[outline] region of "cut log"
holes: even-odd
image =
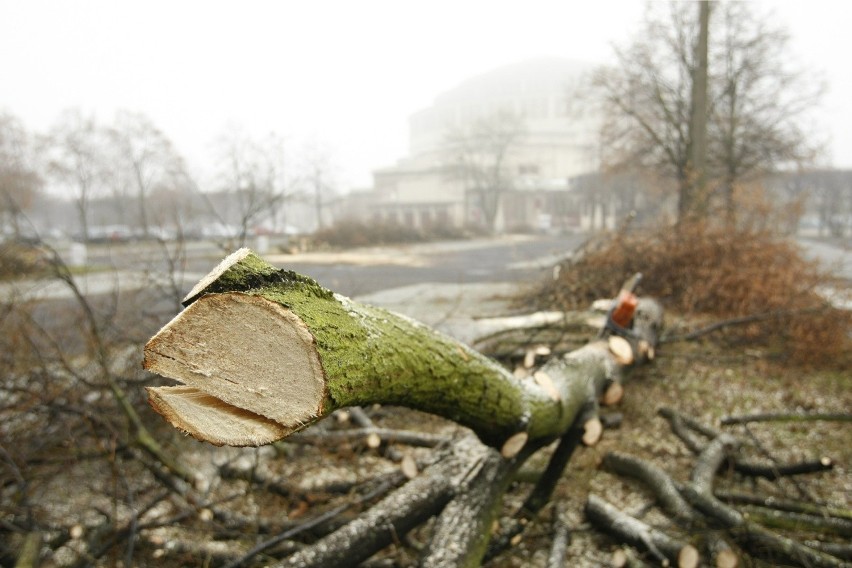
[[[565,521],[564,504],[558,503],[554,512],[553,529],[554,534],[550,552],[546,566],[548,568],[564,568],[566,553],[571,539],[568,525]]]
[[[188,307],[148,342],[145,349],[144,368],[179,381],[186,386],[149,388],[151,405],[175,426],[213,444],[254,445],[268,443],[300,430],[337,409],[371,403],[402,405],[440,415],[472,429],[485,443],[500,448],[512,436],[524,431],[530,440],[554,439],[568,429],[586,402],[599,399],[604,386],[620,379],[621,368],[604,341],[593,342],[543,366],[542,371],[553,385],[519,379],[486,357],[464,345],[406,317],[352,301],[328,291],[309,278],[271,266],[244,248],[227,258],[187,296]]]
[[[400,430],[385,428],[370,427],[343,430],[326,430],[315,433],[311,430],[304,431],[290,436],[286,441],[290,442],[308,444],[319,444],[346,441],[352,442],[362,440],[371,448],[378,448],[382,442],[401,444],[420,447],[432,447],[449,442],[451,437],[424,432],[408,430]]]
[[[519,537],[529,523],[550,500],[558,482],[562,477],[563,472],[576,448],[581,441],[582,425],[575,425],[562,436],[548,463],[546,469],[538,478],[534,487],[512,519],[508,520],[494,537],[491,542],[485,557],[486,561],[494,558],[509,546],[515,538]],[[578,422],[583,422],[582,413]]]
[[[843,565],[843,561],[774,532],[750,520],[737,511],[720,502],[716,498],[690,486],[685,486],[681,490],[684,497],[698,510],[721,523],[725,528],[732,529],[731,533],[733,537],[738,539],[742,545],[747,547],[757,556],[779,556],[801,565],[820,567],[839,567]]]
[[[649,551],[661,561],[678,562],[682,554],[685,562],[694,559],[697,566],[697,552],[692,545],[673,538],[658,530],[624,513],[594,494],[590,494],[587,501],[585,510],[587,518],[595,525],[607,532],[612,533],[632,545]],[[688,548],[692,550],[684,552]]]
[[[507,460],[492,450],[483,457],[477,474],[461,487],[458,493],[436,520],[433,535],[421,561],[420,566],[424,568],[441,568],[446,567],[475,568],[481,565],[491,533],[491,529],[502,501],[502,496],[521,460]]]
[[[737,443],[733,437],[723,434],[711,441],[699,455],[691,474],[691,482],[696,489],[709,495],[712,494],[713,482],[716,473],[727,458],[732,448],[736,447]]]
[[[823,534],[840,536],[848,539],[852,538],[852,521],[846,519],[774,510],[756,506],[744,506],[739,510],[752,521],[759,523],[766,527],[790,531],[805,531]]]
[[[631,455],[618,452],[610,452],[605,455],[602,461],[602,466],[607,470],[617,474],[632,477],[641,481],[653,492],[662,508],[686,526],[694,524],[695,518],[693,510],[680,494],[675,483],[668,474],[654,464]]]
[[[827,506],[815,503],[782,499],[772,496],[764,496],[752,494],[716,491],[714,495],[723,502],[735,504],[755,505],[765,508],[783,511],[844,519],[852,522],[852,509]]]
[[[829,421],[848,422],[852,421],[852,413],[816,413],[793,412],[789,413],[763,413],[740,416],[725,416],[720,419],[720,424],[724,425],[745,424],[756,422],[797,422],[820,421]]]
[[[484,460],[493,453],[479,444],[469,436],[453,446],[434,464],[356,519],[277,564],[276,568],[287,566],[326,568],[331,566],[338,567],[354,567],[431,517],[440,512],[466,482],[479,474]]]

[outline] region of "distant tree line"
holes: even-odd
[[[286,210],[307,203],[317,219],[312,223],[300,214],[301,228],[321,226],[323,213],[335,191],[335,166],[330,151],[316,144],[290,156],[281,137],[273,133],[260,139],[235,126],[225,129],[212,145],[215,167],[206,178],[195,177],[170,139],[149,117],[139,112],[119,111],[108,124],[75,107],[61,112],[46,133],[35,133],[27,130],[21,120],[9,112],[0,112],[0,219],[4,238],[30,238],[35,234],[65,236],[87,241],[103,238],[172,238],[201,233],[230,237],[242,245],[253,231],[287,232],[294,219]],[[68,204],[73,207],[73,218],[68,218]]]
[[[600,147],[605,171],[646,170],[675,185],[678,219],[716,217],[733,226],[740,222],[741,211],[753,196],[755,185],[781,170],[794,171],[813,164],[819,154],[818,137],[809,128],[809,114],[820,102],[824,83],[805,69],[798,68],[790,50],[789,33],[747,2],[696,2],[648,3],[644,22],[634,39],[616,48],[617,65],[596,72],[588,101],[597,106],[603,118]]]

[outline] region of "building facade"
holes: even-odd
[[[562,58],[544,58],[514,63],[466,80],[457,87],[438,96],[432,105],[413,114],[409,121],[409,153],[393,166],[375,171],[372,190],[358,193],[359,207],[344,207],[335,217],[368,213],[370,219],[426,228],[431,225],[467,226],[478,225],[500,232],[510,230],[559,230],[580,228],[583,223],[576,193],[571,180],[598,170],[597,131],[600,123],[572,103],[592,66]],[[494,188],[473,183],[470,175],[460,175],[452,138],[470,130],[471,125],[482,124],[501,114],[519,119],[522,127],[516,136],[501,148],[495,148],[490,140],[469,139],[480,146],[472,149],[484,164],[489,161],[488,152],[494,153],[494,163],[486,166],[493,169],[499,164],[500,172],[491,182]],[[496,188],[499,198],[490,220],[482,204],[482,194]]]

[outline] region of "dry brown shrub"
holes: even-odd
[[[536,295],[543,306],[570,309],[586,308],[594,299],[617,292],[618,284],[636,272],[644,274],[639,293],[660,299],[668,309],[684,316],[718,320],[754,316],[761,317],[748,324],[725,328],[724,336],[729,340],[753,342],[770,348],[774,354],[794,363],[836,367],[850,363],[852,320],[849,312],[833,308],[815,291],[832,279],[813,263],[805,260],[796,244],[763,230],[733,230],[701,223],[676,228],[666,227],[627,234],[617,233],[589,243],[581,253],[561,266],[556,278],[543,284]]]
[[[31,244],[12,242],[4,242],[0,244],[0,280],[6,280],[28,276],[45,272],[45,252],[39,247]]]

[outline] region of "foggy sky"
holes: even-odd
[[[307,143],[329,148],[339,166],[342,189],[370,184],[372,170],[392,164],[407,152],[407,117],[465,79],[507,63],[538,56],[562,56],[596,63],[611,61],[611,42],[624,42],[637,27],[644,7],[638,0],[572,2],[563,0],[491,1],[271,1],[232,2],[195,0],[130,2],[94,1],[0,0],[0,108],[20,117],[29,129],[44,131],[64,108],[80,107],[107,123],[119,108],[146,113],[170,137],[195,171],[212,167],[211,141],[230,124],[240,124],[258,137],[273,131],[287,139],[294,152]],[[779,22],[787,25],[793,34],[792,50],[803,63],[822,69],[831,88],[820,116],[820,134],[831,142],[833,165],[852,168],[852,77],[845,59],[852,49],[845,3],[785,1],[760,2],[775,9]]]

